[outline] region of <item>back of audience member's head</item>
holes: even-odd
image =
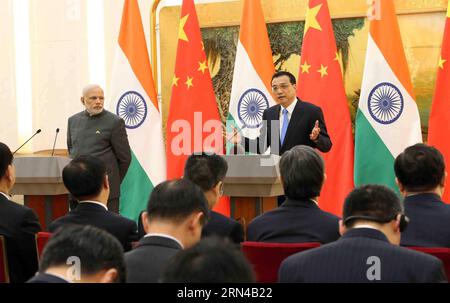
[[[201,189],[192,182],[186,179],[178,179],[163,182],[154,188],[151,194],[147,207],[147,214],[148,220],[155,220],[159,219],[177,222],[183,221],[187,217],[196,212],[200,212],[204,215],[202,221],[208,219],[209,213],[207,202]]]
[[[405,218],[401,219],[403,212],[403,206],[401,201],[397,194],[394,191],[387,187],[382,185],[366,185],[355,188],[346,198],[343,209],[343,223],[346,229],[351,229],[358,223],[374,223],[381,226],[388,224],[393,224],[392,233],[396,235],[396,236],[392,238],[388,237],[391,242],[398,244],[400,239],[400,232],[406,227],[406,223],[403,227],[400,223],[403,219],[408,220]],[[397,231],[395,225],[397,224],[399,229]]]
[[[40,273],[51,273],[56,270],[63,268],[63,272],[67,272],[66,278],[75,282],[125,282],[126,277],[126,273],[123,249],[121,245],[116,238],[105,231],[92,226],[70,225],[59,229],[52,235],[45,248],[42,255],[40,266]],[[80,265],[81,274],[77,277],[72,267]]]
[[[395,173],[401,190],[405,190],[408,192],[423,192],[435,190],[438,186],[443,186],[445,181],[445,165],[444,158],[440,152],[440,151],[433,147],[422,144],[416,144],[407,148],[395,159],[394,166]]]
[[[185,248],[193,245],[199,241],[202,229],[209,217],[209,212],[208,203],[203,192],[199,187],[189,180],[185,179],[178,179],[163,182],[154,188],[150,196],[146,211],[142,216],[144,227],[147,233],[156,231],[148,229],[155,229],[171,230],[178,233],[178,238],[183,244]]]
[[[285,152],[281,157],[279,165],[281,178],[284,190],[285,196],[291,199],[310,199],[318,197],[325,179],[324,170],[324,162],[320,155],[312,148],[308,146],[300,145]]]
[[[9,148],[6,144],[0,142],[0,180],[4,178],[7,175],[9,166],[12,166],[13,158],[13,156]]]
[[[255,282],[254,274],[251,266],[238,247],[224,238],[211,237],[207,237],[191,248],[180,252],[171,259],[166,268],[161,278],[161,282],[178,283],[248,283]]]
[[[219,199],[222,194],[223,182],[228,169],[228,165],[224,158],[219,155],[204,152],[202,153],[194,153],[187,159],[184,170],[184,175],[183,177],[190,180],[202,189],[204,193],[210,192],[214,192],[214,195],[208,195],[207,198],[211,208],[212,208]]]
[[[204,191],[210,190],[218,184],[218,183],[223,181],[226,175],[228,168],[227,163],[224,158],[219,155],[207,153],[204,152],[199,154],[197,153],[190,155],[186,162],[184,170],[184,177],[190,180],[200,187]]]
[[[64,168],[62,174],[64,184],[70,193],[79,200],[87,200],[100,194],[104,182],[106,177],[106,167],[102,160],[92,156],[86,156],[82,155],[75,158],[68,164]]]

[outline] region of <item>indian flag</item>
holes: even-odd
[[[112,102],[110,110],[124,119],[132,152],[132,161],[128,171],[121,185],[120,214],[137,221],[140,211],[145,209],[148,201],[149,195],[154,187],[166,179],[166,169],[165,150],[162,132],[162,123],[152,73],[139,6],[137,0],[125,0],[116,56],[113,71],[111,87],[111,98]]]
[[[395,158],[407,147],[422,141],[420,118],[415,100],[397,20],[393,0],[382,0],[379,6],[380,10],[374,20],[370,22],[370,31],[368,39],[367,50],[361,92],[356,120],[355,141],[355,185],[370,184],[385,184],[398,192],[395,180],[393,165]]]
[[[244,0],[239,39],[236,54],[230,102],[229,106],[228,123],[242,130],[243,136],[253,139],[259,136],[259,130],[261,126],[263,112],[267,108],[276,104],[271,94],[271,78],[274,72],[273,58],[262,8],[259,0]]]

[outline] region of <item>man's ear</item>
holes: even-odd
[[[81,102],[84,106],[85,104],[84,97],[83,95],[80,99]]]
[[[103,183],[103,187],[106,189],[110,189],[109,180],[109,179],[108,175],[105,175]]]
[[[342,237],[347,231],[347,228],[343,222],[343,220],[341,219],[338,224],[339,224],[339,232]]]
[[[445,171],[444,175],[440,183],[440,186],[444,188],[445,187],[445,183],[447,178],[447,171]]]
[[[392,222],[395,233],[400,232],[400,228],[401,214],[398,214],[396,217],[395,221]]]
[[[142,211],[141,219],[143,227],[144,230],[147,235],[149,233],[149,229],[148,214],[145,210],[143,213]]]
[[[204,215],[203,212],[198,212],[191,215],[188,222],[188,226],[189,230],[194,231],[195,231],[198,226],[202,226],[201,221]]]
[[[110,268],[104,272],[100,278],[99,284],[100,283],[112,283],[116,282],[117,276],[118,278],[118,273],[117,269],[113,268]]]
[[[397,177],[396,176],[395,181],[398,187],[401,194],[404,195],[406,194],[404,185],[399,181]]]

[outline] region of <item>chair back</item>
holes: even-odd
[[[50,238],[52,234],[48,232],[38,232],[36,236],[36,245],[38,253],[38,260],[40,260],[41,256],[45,246]]]
[[[432,255],[436,257],[442,261],[446,274],[448,279],[450,279],[450,248],[440,248],[420,247],[407,247],[407,248]]]
[[[318,247],[322,244],[317,242],[303,243],[278,243],[256,242],[247,241],[241,243],[241,248],[244,254],[252,265],[256,275],[257,282],[262,283],[276,283],[278,280],[278,272],[281,262],[289,256],[299,252]]]
[[[9,283],[9,274],[7,257],[6,248],[5,237],[1,235],[0,236],[0,283]]]

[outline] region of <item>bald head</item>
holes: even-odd
[[[82,92],[83,96],[81,98],[81,102],[85,107],[87,112],[91,115],[95,115],[99,114],[103,111],[104,101],[104,92],[102,88],[98,85],[96,84],[89,84],[84,87]]]

